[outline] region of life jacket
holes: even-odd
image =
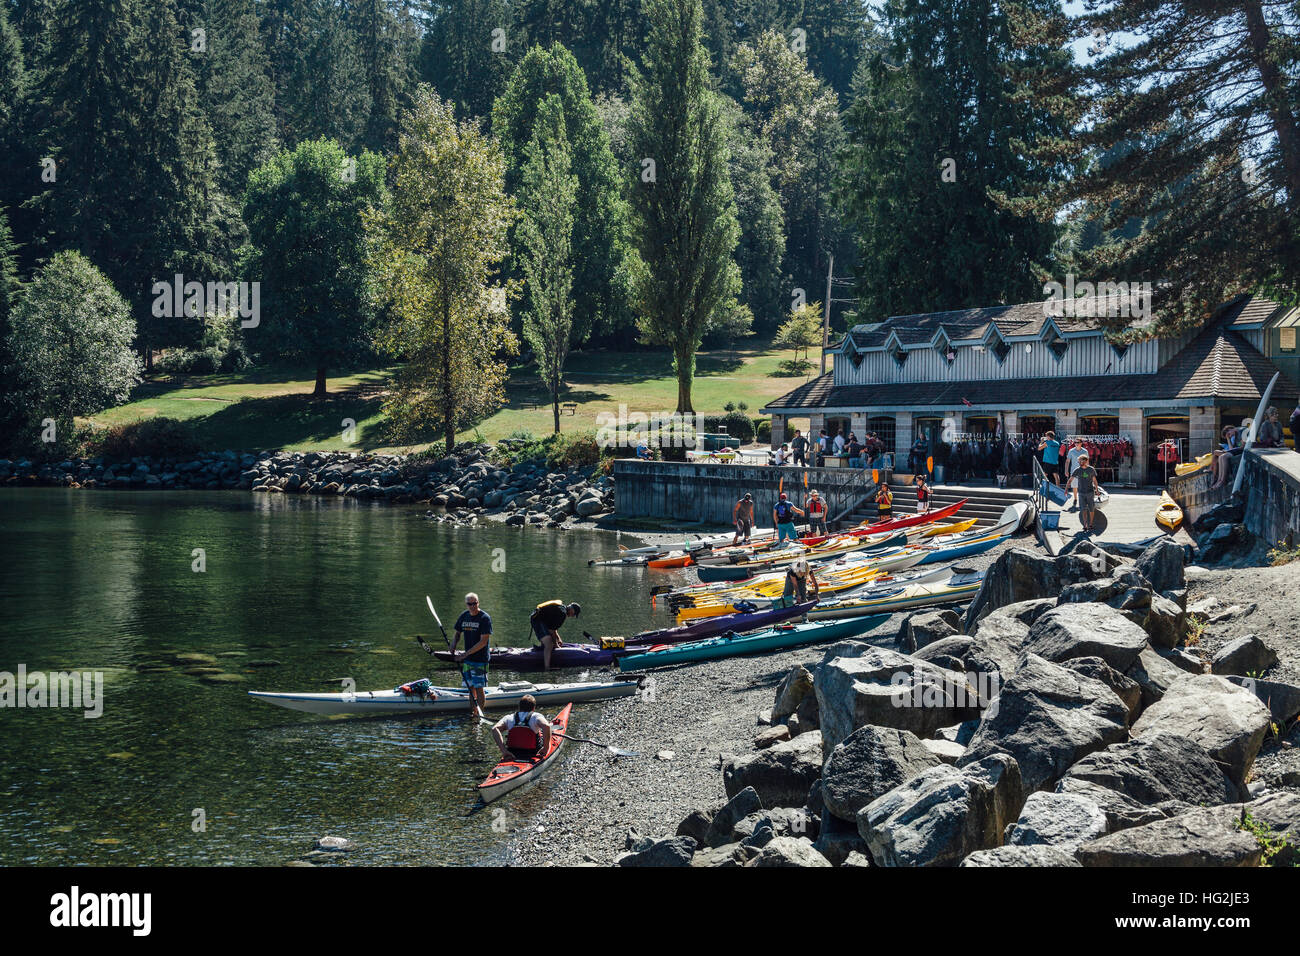
[[[514,715],[515,724],[508,730],[505,740],[507,748],[513,751],[531,752],[536,753],[541,747],[541,737],[531,729],[530,722],[535,711],[519,712]]]
[[[567,607],[561,599],[553,599],[538,604],[530,616],[530,620],[536,620],[538,615],[544,608],[552,606],[557,606],[563,609]]]
[[[788,501],[778,502],[775,509],[779,523],[787,523],[793,518],[793,507]]]
[[[822,514],[825,510],[824,502],[819,498],[815,499],[810,499],[808,506],[808,511],[810,515]]]

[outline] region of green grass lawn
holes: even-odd
[[[389,432],[382,408],[389,371],[370,368],[328,379],[329,398],[313,399],[314,373],[255,369],[244,373],[203,376],[157,376],[138,387],[130,402],[91,417],[92,424],[106,427],[160,416],[188,421],[203,448],[248,450],[277,448],[287,450],[417,451],[438,440],[400,446]],[[617,416],[620,404],[640,413],[670,412],[676,407],[677,385],[667,351],[646,352],[575,352],[567,363],[564,401],[577,403],[576,415],[561,415],[562,432],[594,431],[601,412]],[[767,342],[752,342],[734,351],[699,352],[692,398],[697,411],[720,414],[727,402],[747,402],[751,416],[765,403],[806,380],[770,374],[794,352],[771,348]],[[477,431],[490,442],[523,430],[540,437],[553,431],[553,420],[548,398],[533,369],[515,367],[509,381],[506,406],[477,426]],[[356,422],[356,440],[349,444],[343,440],[344,418]],[[470,428],[459,437],[472,438],[476,430]]]

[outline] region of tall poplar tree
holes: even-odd
[[[634,282],[641,331],[650,341],[671,347],[678,384],[677,412],[694,413],[691,395],[697,349],[715,314],[733,311],[740,284],[739,270],[732,257],[740,235],[729,174],[725,125],[718,97],[709,77],[707,55],[701,44],[702,16],[700,0],[647,0],[644,7],[649,23],[649,40],[641,71],[634,84],[634,102],[628,127],[633,154],[642,158],[642,171],[631,192],[635,236],[642,260]]]

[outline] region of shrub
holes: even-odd
[[[770,443],[771,439],[771,431],[772,423],[770,419],[760,418],[756,418],[754,422],[755,440],[759,443]]]
[[[97,438],[98,451],[106,458],[113,460],[127,460],[134,457],[179,458],[198,453],[201,449],[186,425],[178,420],[164,417],[147,419],[123,425],[113,426]]]
[[[753,440],[754,434],[754,423],[747,415],[740,411],[732,410],[724,415],[704,415],[704,429],[709,432],[716,432],[724,428],[730,437],[738,438],[746,442]]]
[[[778,364],[777,370],[770,374],[775,377],[796,377],[804,375],[813,368],[813,363],[806,359],[791,359],[789,360],[784,360]]]

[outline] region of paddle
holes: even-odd
[[[640,752],[627,750],[616,747],[608,743],[552,731],[553,735],[568,740],[595,745],[607,749],[612,755],[631,757],[641,756]],[[480,722],[489,727],[496,727],[493,722],[483,717],[479,717]]]

